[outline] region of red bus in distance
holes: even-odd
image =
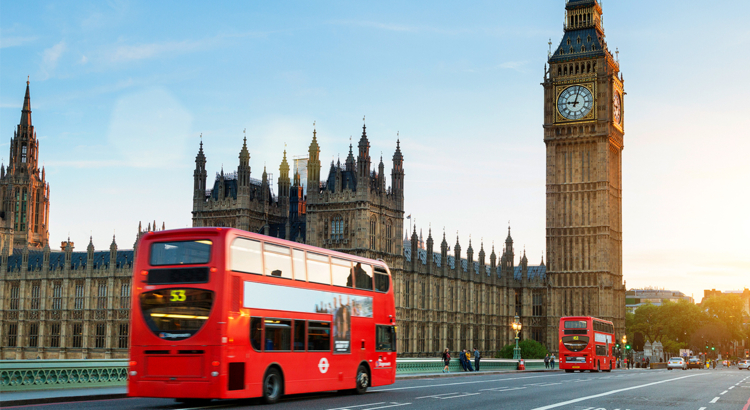
[[[395,383],[396,368],[395,302],[391,277],[386,263],[229,228],[190,228],[146,233],[140,240],[134,266],[128,396],[174,398],[181,402],[211,399],[232,399],[260,397],[267,403],[277,402],[282,395],[347,389],[362,394],[369,387]]]
[[[559,367],[567,372],[588,370],[592,372],[604,371],[608,372],[615,367],[614,351],[615,346],[614,325],[610,322],[592,317],[576,316],[574,317],[561,317],[559,328]]]

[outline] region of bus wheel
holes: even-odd
[[[267,404],[272,404],[278,401],[282,394],[282,379],[278,370],[274,368],[270,368],[266,373],[263,380],[263,401]]]
[[[364,365],[360,365],[357,371],[356,382],[356,386],[354,390],[354,394],[362,394],[366,393],[370,380],[369,375],[365,366]]]

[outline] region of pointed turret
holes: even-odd
[[[480,265],[484,266],[485,264],[485,256],[486,256],[485,252],[483,248],[483,242],[484,241],[480,242],[480,250],[478,256]]]
[[[287,161],[286,150],[284,150],[283,154],[283,158],[279,168],[280,172],[278,182],[278,194],[280,198],[288,198],[290,189],[291,183],[289,176],[290,167]],[[283,202],[288,204],[288,201]]]
[[[363,124],[363,132],[358,144],[359,152],[357,159],[357,167],[358,171],[357,174],[360,181],[358,185],[367,186],[365,182],[369,176],[370,170],[370,164],[371,164],[369,152],[370,146],[369,141],[366,134],[366,125]]]
[[[27,85],[25,94],[20,123],[21,126],[32,126],[31,114],[30,91],[30,81],[27,80]]]
[[[470,235],[469,245],[467,249],[467,260],[469,265],[469,269],[471,269],[471,265],[473,264],[473,259],[474,251],[472,245],[471,237]]]
[[[353,155],[352,145],[350,142],[350,147],[348,155],[346,159],[345,166],[347,171],[351,172],[354,171],[356,163],[355,159]]]
[[[394,195],[398,198],[403,198],[404,180],[403,157],[400,148],[400,141],[401,140],[397,139],[397,147],[393,157],[393,164],[392,175],[391,188]]]
[[[385,192],[385,186],[386,186],[385,182],[384,165],[383,160],[381,155],[379,164],[378,169],[378,188],[381,192]]]
[[[243,145],[239,154],[239,164],[237,173],[238,185],[241,187],[248,187],[251,171],[249,164],[250,156],[249,151],[246,143],[247,139],[245,135],[243,138]]]
[[[205,200],[206,190],[206,181],[207,177],[206,166],[206,158],[203,151],[202,134],[199,146],[199,150],[195,160],[196,166],[194,172],[194,210],[202,209],[202,205]],[[139,230],[140,232],[140,225]]]
[[[460,269],[461,263],[461,247],[459,243],[459,238],[457,233],[456,245],[455,243],[454,250],[454,255],[456,267],[456,269]]]
[[[308,196],[313,196],[318,194],[320,183],[320,171],[321,167],[320,158],[320,148],[317,141],[316,134],[316,129],[314,128],[312,141],[309,147],[307,169],[308,173],[307,190]]]
[[[490,256],[490,265],[494,273],[494,270],[496,267],[497,256],[496,255],[494,245],[494,241],[492,245],[492,250]]]

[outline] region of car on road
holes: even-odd
[[[738,369],[743,370],[741,369],[750,370],[750,360],[740,360],[738,363]]]
[[[702,366],[700,360],[701,359],[695,358],[689,358],[687,364],[688,369],[693,368],[698,368],[698,369],[702,368]]]
[[[668,370],[677,369],[687,370],[687,364],[684,358],[680,357],[672,357],[669,361],[667,366]]]

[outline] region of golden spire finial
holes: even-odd
[[[30,83],[30,77],[31,76],[27,75],[27,85],[31,84]]]

